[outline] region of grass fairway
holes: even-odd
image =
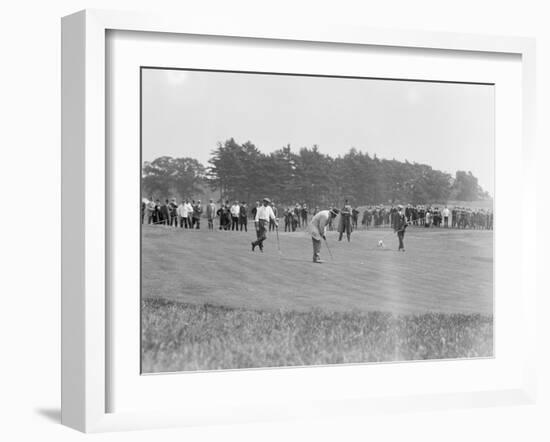
[[[142,240],[142,367],[144,372],[215,369],[480,356],[492,356],[493,269],[492,232],[413,228],[407,230],[405,241],[407,252],[397,253],[397,239],[387,230],[357,231],[352,234],[352,242],[338,242],[336,232],[329,232],[327,238],[335,260],[330,259],[324,244],[321,254],[326,263],[319,265],[311,263],[311,239],[305,232],[279,233],[282,254],[278,254],[274,231],[269,233],[264,253],[250,251],[250,243],[256,233],[195,231],[144,226]],[[382,237],[388,248],[382,250],[375,246]]]

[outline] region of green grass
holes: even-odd
[[[407,229],[405,240],[406,253],[397,252],[396,235],[385,229],[353,232],[351,242],[338,242],[336,232],[329,232],[327,238],[335,260],[330,260],[324,243],[320,254],[326,261],[323,265],[313,264],[311,239],[305,232],[279,233],[282,255],[278,253],[275,231],[268,233],[264,253],[250,251],[250,242],[255,236],[254,232],[189,231],[171,228],[144,226],[142,234],[142,365],[144,372],[155,372],[350,363],[491,356],[493,337],[493,232],[414,228]],[[382,250],[376,247],[381,237],[389,247]]]
[[[192,370],[209,370],[266,367],[314,365],[475,357],[488,357],[493,355],[493,315],[432,313],[416,314],[395,314],[376,311],[329,312],[316,309],[307,312],[293,311],[262,311],[205,304],[201,305],[169,301],[161,299],[145,299],[142,303],[142,369],[144,373]]]
[[[423,313],[428,312],[493,314],[493,267],[492,232],[414,228],[408,229],[405,238],[406,253],[397,252],[397,236],[387,229],[352,232],[352,242],[338,242],[336,232],[328,232],[327,239],[335,260],[330,259],[324,243],[320,255],[326,261],[323,265],[312,264],[312,238],[305,232],[279,233],[282,256],[278,254],[275,232],[269,232],[263,253],[250,251],[250,242],[256,235],[252,232],[185,231],[167,228],[144,226],[142,240],[142,298],[159,298],[199,305],[207,303],[229,307],[271,311],[278,310],[309,311],[316,308],[326,311],[390,311],[394,313]],[[383,250],[377,248],[377,243],[382,237],[388,248]]]

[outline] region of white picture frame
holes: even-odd
[[[241,422],[299,417],[364,414],[374,410],[392,412],[408,410],[531,403],[535,400],[535,338],[525,343],[524,372],[521,384],[514,388],[471,392],[401,396],[329,399],[307,404],[273,405],[253,414],[249,405],[237,407],[235,412],[223,418],[200,410],[192,416],[183,412],[107,412],[107,396],[111,386],[106,374],[110,356],[107,340],[110,313],[107,297],[109,257],[107,247],[111,232],[107,220],[108,186],[106,144],[106,32],[111,31],[141,31],[167,34],[198,35],[360,45],[476,52],[482,57],[485,53],[511,54],[521,57],[522,88],[521,145],[523,185],[520,204],[535,208],[534,171],[535,41],[527,38],[363,29],[332,25],[299,27],[259,21],[253,22],[210,23],[189,17],[161,17],[145,14],[92,10],[85,10],[62,19],[62,218],[64,222],[62,228],[62,424],[86,432],[193,425],[223,422]],[[536,327],[535,231],[527,229],[527,215],[522,214],[521,243],[521,295],[523,313],[521,324],[528,336],[534,336]]]

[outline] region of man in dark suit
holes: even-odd
[[[240,205],[239,215],[239,219],[240,231],[244,231],[247,232],[248,215],[247,211],[248,213],[247,205],[245,201],[242,201]]]
[[[408,224],[408,222],[402,205],[398,205],[398,212],[395,218],[394,230],[397,234],[399,242],[399,246],[398,251],[401,251],[405,252],[404,243],[404,238],[405,230]]]
[[[352,207],[346,199],[344,206],[340,212],[340,221],[338,230],[339,232],[339,237],[338,241],[341,241],[345,231],[347,237],[348,243],[350,240],[352,227],[351,226]]]
[[[176,227],[177,227],[178,223],[178,219],[177,210],[178,206],[176,200],[176,198],[172,198],[172,202],[171,200],[169,207],[170,217],[170,225]]]
[[[170,225],[170,203],[168,199],[166,199],[164,204],[162,205],[160,209],[161,219],[161,224],[166,225]]]

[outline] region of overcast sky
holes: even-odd
[[[452,174],[459,170],[472,171],[483,188],[494,195],[494,87],[485,85],[430,83],[382,80],[331,78],[144,69],[142,75],[142,153],[144,161],[150,161],[160,156],[192,157],[207,165],[210,154],[217,144],[233,137],[239,143],[250,141],[266,154],[290,143],[294,151],[317,144],[322,152],[332,156],[343,155],[352,147],[382,158],[423,163]]]

